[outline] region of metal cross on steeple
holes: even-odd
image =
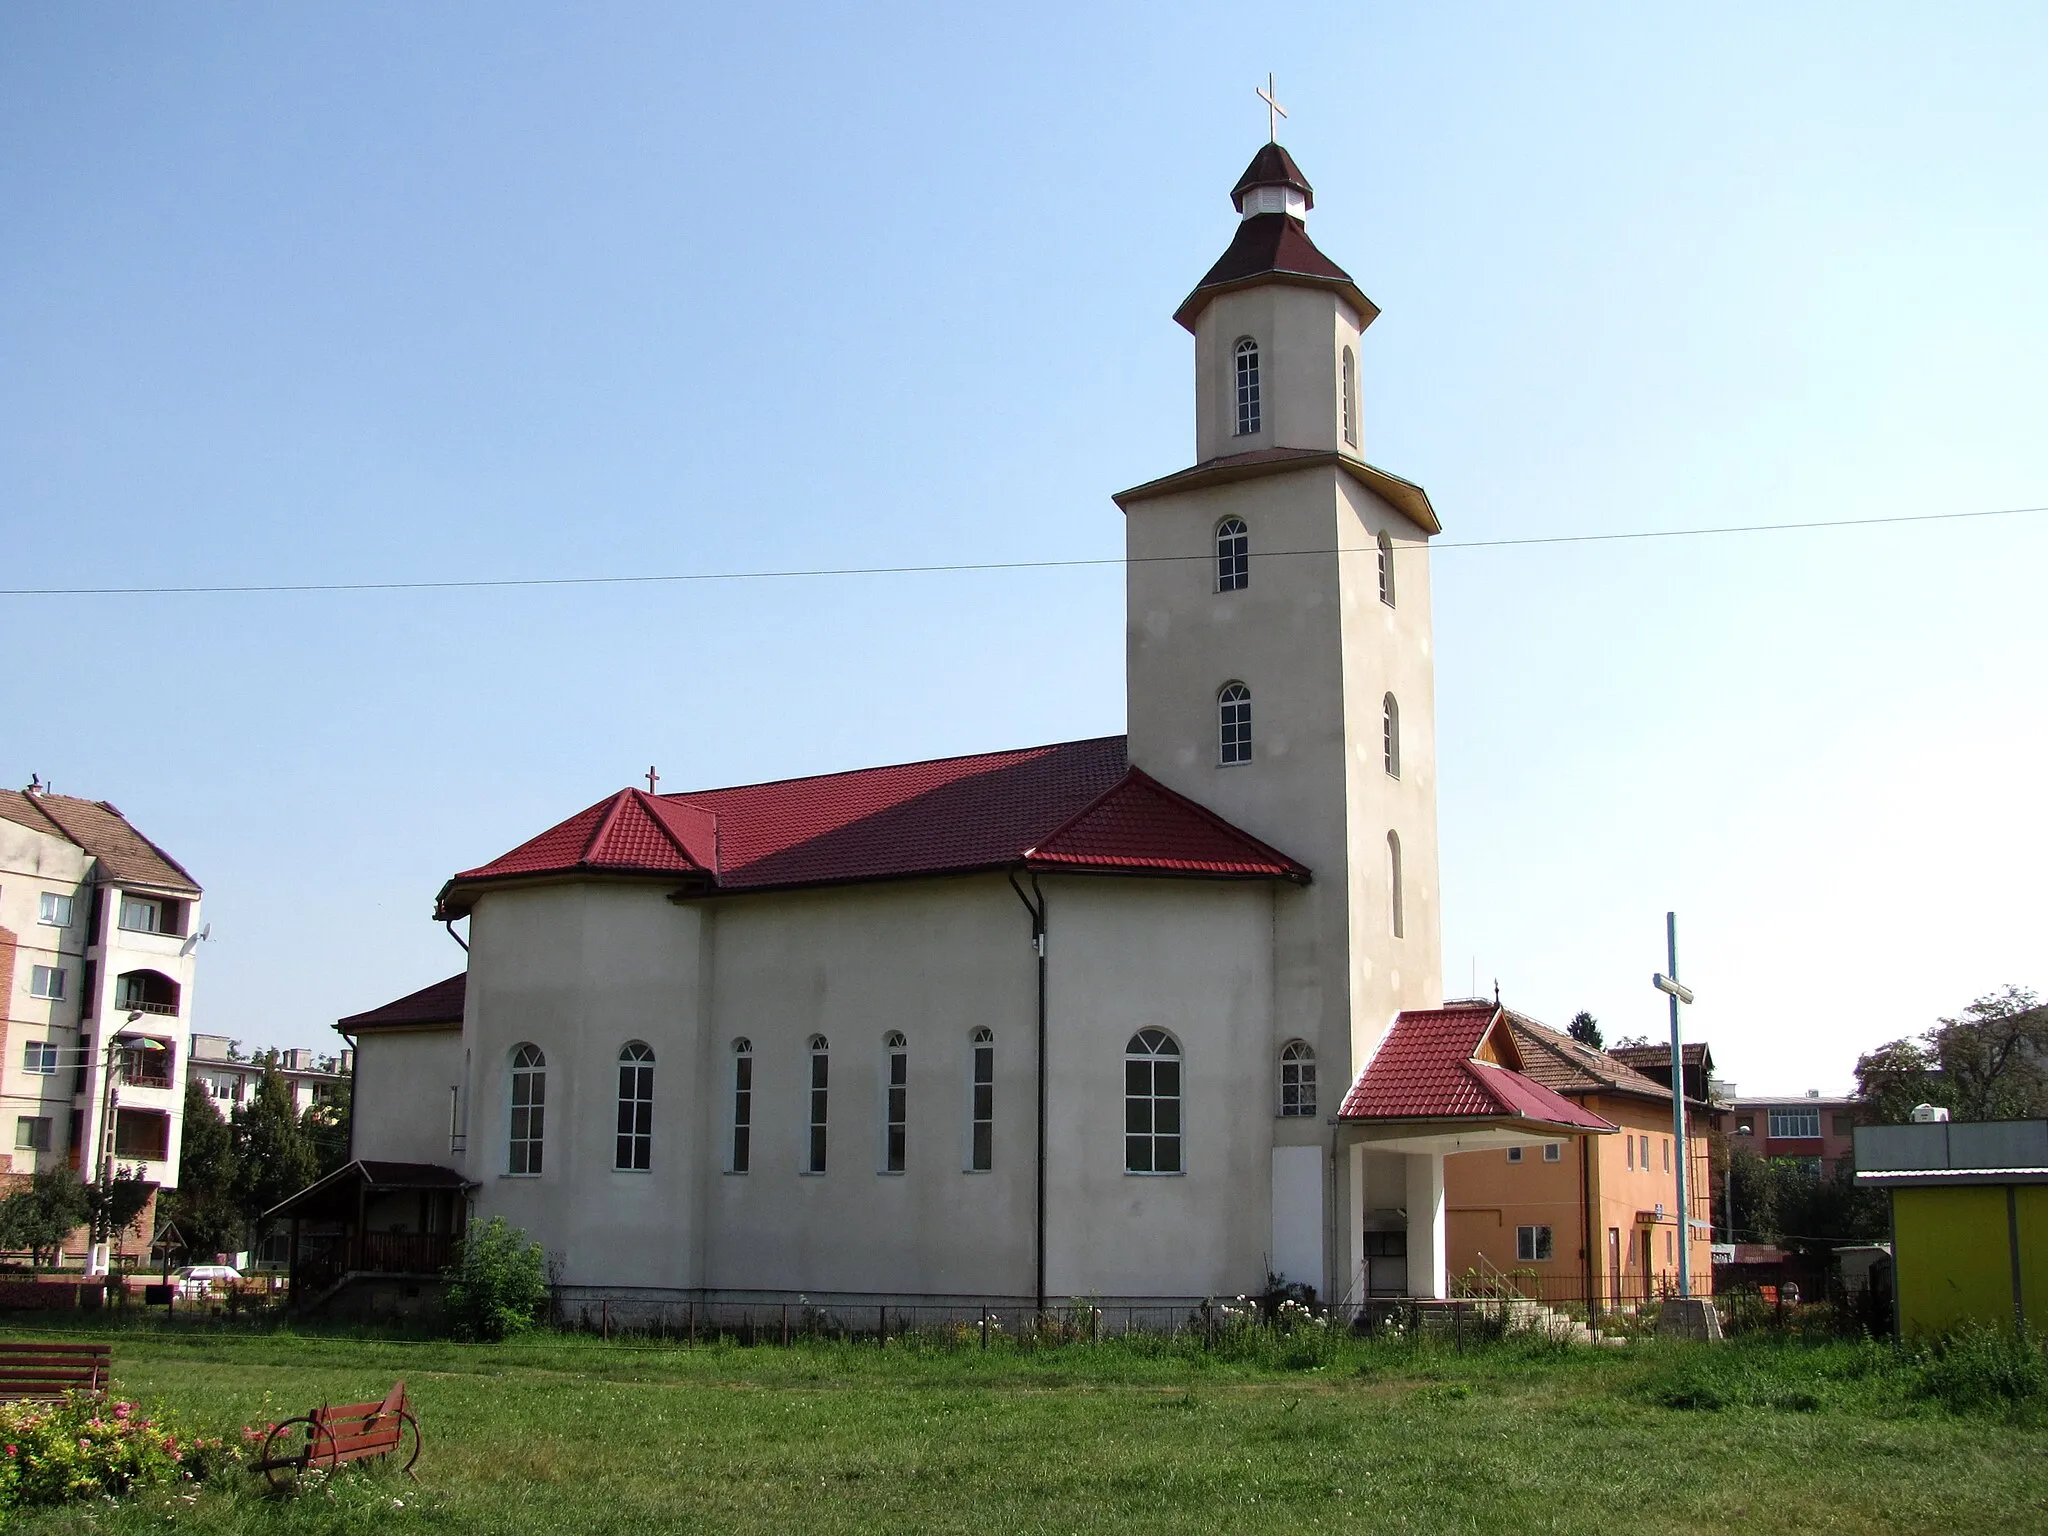
[[[645,776],[648,782],[648,792],[651,794],[655,793],[655,788],[659,778],[654,766],[651,765]]]
[[[1269,142],[1277,142],[1277,120],[1288,116],[1286,110],[1277,103],[1273,75],[1269,72],[1267,87],[1255,89],[1255,94],[1267,104],[1269,111]]]

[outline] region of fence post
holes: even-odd
[[[1456,1351],[1462,1355],[1464,1348],[1464,1303],[1460,1301],[1454,1301],[1454,1332]]]
[[[781,1306],[781,1320],[780,1329],[782,1346],[787,1347],[789,1342],[788,1304],[784,1302]]]
[[[886,1305],[884,1304],[878,1307],[878,1346],[885,1347],[887,1340],[887,1330]]]
[[[608,1299],[601,1302],[601,1338],[608,1343],[609,1337],[609,1306]]]
[[[984,1304],[981,1309],[980,1324],[980,1347],[984,1352],[988,1349],[989,1339],[989,1315],[987,1306]]]
[[[688,1341],[694,1345],[696,1338],[696,1325],[694,1299],[687,1304],[687,1331]]]

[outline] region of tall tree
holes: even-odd
[[[344,1077],[337,1083],[327,1100],[309,1106],[301,1118],[301,1129],[315,1153],[317,1168],[316,1177],[324,1177],[347,1164],[349,1155],[352,1100],[349,1080]]]
[[[236,1194],[252,1220],[314,1181],[318,1174],[318,1154],[304,1132],[288,1085],[273,1063],[266,1068],[255,1094],[234,1113],[233,1128],[237,1161]]]
[[[237,1193],[239,1166],[232,1129],[219,1113],[202,1082],[196,1076],[188,1081],[178,1188],[167,1196],[159,1208],[172,1220],[194,1253],[208,1254],[240,1248],[249,1216]]]
[[[1596,1050],[1604,1048],[1604,1037],[1597,1020],[1590,1012],[1582,1010],[1573,1017],[1568,1026],[1567,1033],[1575,1041]]]
[[[2032,991],[2009,984],[1970,1003],[1957,1018],[1945,1018],[1918,1037],[1892,1041],[1861,1057],[1856,1068],[1860,1094],[1879,1121],[1905,1122],[1914,1106],[1923,1102],[1945,1107],[1958,1120],[2026,1119],[2048,1116],[2048,1009]]]

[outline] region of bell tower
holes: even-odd
[[[1428,539],[1441,529],[1424,491],[1366,462],[1359,396],[1362,337],[1380,311],[1307,234],[1314,190],[1283,146],[1266,143],[1230,192],[1239,219],[1229,246],[1174,314],[1195,339],[1195,463],[1115,497],[1126,516],[1128,721],[1131,763],[1311,866],[1312,883],[1275,894],[1276,1052],[1296,1040],[1314,1048],[1323,1099],[1314,1118],[1275,1119],[1277,1201],[1281,1146],[1311,1144],[1398,1011],[1441,1003]],[[1338,1284],[1334,1268],[1299,1279]]]

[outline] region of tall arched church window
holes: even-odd
[[[1383,698],[1383,754],[1385,770],[1391,777],[1399,778],[1401,770],[1400,722],[1398,702],[1390,691]]]
[[[1380,600],[1390,608],[1396,605],[1394,550],[1390,534],[1382,529],[1377,536],[1378,582]]]
[[[1216,532],[1216,591],[1221,592],[1244,590],[1248,584],[1248,528],[1242,520],[1232,517],[1219,522]]]
[[[1179,1045],[1162,1030],[1149,1028],[1136,1033],[1127,1044],[1125,1062],[1126,1172],[1131,1173],[1182,1173],[1181,1059]]]
[[[651,1131],[653,1100],[654,1053],[644,1042],[633,1041],[622,1048],[619,1058],[615,1169],[629,1171],[648,1171],[651,1167]]]
[[[883,1172],[900,1173],[905,1172],[907,1144],[907,1040],[901,1032],[891,1031],[884,1037],[884,1125]]]
[[[1359,445],[1355,355],[1351,347],[1342,348],[1340,373],[1341,423],[1344,442],[1354,448]]]
[[[982,1172],[991,1170],[993,1161],[993,1111],[994,1035],[987,1027],[974,1029],[971,1038],[970,1129],[968,1171]]]
[[[821,1035],[814,1035],[809,1041],[809,1106],[808,1133],[804,1171],[811,1174],[825,1174],[827,1165],[827,1144],[829,1073],[829,1042]]]
[[[1280,1052],[1280,1115],[1284,1117],[1314,1117],[1317,1107],[1317,1085],[1314,1049],[1305,1041],[1295,1040],[1287,1043]]]
[[[1221,689],[1218,696],[1219,740],[1219,761],[1223,766],[1249,764],[1252,760],[1251,696],[1243,683],[1233,682]]]
[[[1238,340],[1235,347],[1235,369],[1237,416],[1237,436],[1258,434],[1261,427],[1261,396],[1259,350],[1257,342],[1248,336]]]
[[[733,1097],[729,1167],[732,1173],[743,1174],[749,1171],[751,1146],[751,1106],[754,1060],[750,1039],[740,1036],[733,1041]]]
[[[512,1062],[508,1160],[508,1172],[514,1175],[537,1175],[542,1172],[545,1106],[545,1058],[540,1049],[533,1044],[523,1044],[515,1050]]]
[[[1391,933],[1396,938],[1404,938],[1404,902],[1402,852],[1398,834],[1390,829],[1387,835]]]

